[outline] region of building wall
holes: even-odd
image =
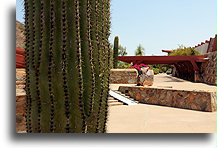
[[[214,85],[216,84],[216,52],[212,52],[208,53],[208,55],[209,61],[204,63],[202,63],[201,68],[201,72],[200,70],[201,76],[201,82]]]
[[[206,43],[194,49],[197,51],[202,55],[206,54],[208,50],[209,44],[210,43]]]

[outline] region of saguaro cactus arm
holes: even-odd
[[[119,42],[119,38],[117,35],[114,40],[114,48],[113,55],[113,59],[114,65],[113,63],[113,68],[117,68],[118,64],[118,54]]]

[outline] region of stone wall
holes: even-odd
[[[137,84],[137,71],[134,69],[112,69],[110,75],[110,83],[113,84]]]
[[[209,61],[204,63],[202,63],[201,68],[201,72],[200,70],[201,76],[201,82],[214,85],[216,84],[216,52],[212,52],[208,54]]]
[[[16,96],[16,130],[17,132],[21,131],[25,131],[26,130],[26,126],[25,121],[26,120],[25,117],[25,107],[26,101],[25,96]]]
[[[24,90],[25,84],[25,79],[26,75],[25,73],[25,69],[18,68],[17,70],[16,68],[16,130],[17,132],[24,131],[26,130],[25,121],[25,108],[26,100],[25,98],[26,94]]]
[[[197,91],[174,90],[170,89],[147,88],[141,87],[128,87],[120,86],[119,91],[133,98],[142,103],[148,104],[159,105],[178,108],[194,110],[201,111],[212,112],[216,111],[216,94],[215,92]]]

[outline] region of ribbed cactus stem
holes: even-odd
[[[108,65],[107,72],[108,76],[107,78],[106,91],[105,100],[106,98],[105,108],[103,120],[104,121],[103,126],[102,133],[105,133],[106,131],[106,126],[108,114],[108,105],[109,89],[110,71],[111,57],[110,44],[107,39],[106,41],[107,45],[106,43],[107,49],[107,67]],[[110,16],[110,0],[106,0],[105,7],[105,12],[106,26],[105,26],[107,30],[110,30],[111,24],[110,19],[111,21]],[[108,31],[104,34],[107,35],[104,37],[109,38],[110,34],[110,31]]]
[[[26,101],[26,127],[28,133],[81,133],[106,132],[106,126],[108,103],[107,105],[109,85],[110,49],[108,40],[110,33],[110,0],[101,1],[97,0],[25,0],[25,19],[26,51],[26,85],[25,89],[27,94]]]
[[[114,65],[113,63],[113,68],[115,68],[116,69],[118,65],[118,50],[119,46],[118,48],[119,44],[119,38],[117,35],[114,40],[114,48],[113,53],[114,51],[113,59]]]
[[[105,125],[104,125],[106,118],[105,120],[105,115],[107,115],[107,108],[108,92],[108,88],[109,82],[108,84],[109,74],[109,54],[108,41],[109,40],[106,40],[108,37],[109,32],[105,29],[108,25],[107,19],[107,15],[108,15],[106,10],[107,5],[107,1],[101,1],[99,7],[100,5],[100,11],[102,15],[102,17],[100,17],[101,26],[100,33],[102,35],[101,42],[101,46],[99,54],[101,55],[99,56],[104,58],[100,58],[100,74],[101,84],[100,82],[101,87],[100,100],[97,119],[97,127],[96,132],[98,133],[102,133]]]

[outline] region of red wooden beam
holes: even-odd
[[[131,63],[135,65],[136,64],[151,64],[149,65],[156,64],[168,64],[175,65],[181,78],[187,78],[188,73],[187,75],[186,73],[187,71],[191,71],[194,73],[196,73],[200,71],[200,68],[199,68],[197,63],[202,62],[208,61],[207,56],[203,55],[204,56],[121,56],[120,55],[119,60],[127,63]],[[183,67],[186,66],[185,63],[188,63],[192,66],[187,67]],[[191,69],[187,69],[187,68],[191,67]]]
[[[171,53],[174,51],[172,50],[162,50],[162,52]]]
[[[24,68],[25,66],[25,62],[24,58],[26,58],[22,55],[18,54],[16,54],[16,68]]]
[[[25,49],[20,48],[16,48],[16,54],[19,54],[24,55],[25,53]]]
[[[121,56],[120,55],[119,60],[127,63],[139,64],[143,63],[144,64],[173,64],[179,62],[185,62],[189,61],[200,62],[206,61],[207,56]]]
[[[25,68],[25,50],[21,48],[16,48],[16,68]]]

